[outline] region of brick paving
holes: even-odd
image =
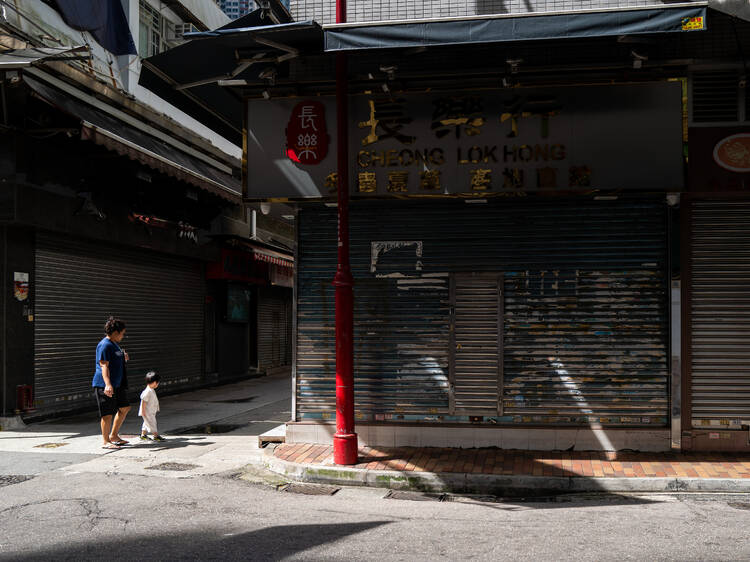
[[[562,452],[507,450],[493,448],[477,449],[430,448],[375,448],[365,447],[359,449],[359,463],[351,468],[423,472],[435,472],[530,476],[605,477],[624,477],[637,478],[660,477],[723,478],[740,479],[750,478],[750,455],[729,453],[661,453],[607,452]],[[294,463],[333,466],[333,447],[300,443],[279,445],[273,453],[276,458]]]

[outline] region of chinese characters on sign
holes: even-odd
[[[293,110],[286,131],[286,153],[289,159],[299,164],[318,164],[327,156],[329,140],[326,127],[325,116],[325,107],[322,102],[314,101],[305,101],[297,104]]]
[[[362,197],[508,196],[513,197],[539,191],[554,193],[597,189],[680,190],[683,184],[681,83],[674,82],[662,83],[554,88],[519,88],[482,91],[395,94],[371,93],[350,96],[348,125],[349,192]],[[296,199],[328,198],[336,193],[338,181],[336,173],[335,97],[321,96],[310,99],[248,100],[247,160],[254,173],[246,175],[248,198],[286,197]],[[722,156],[735,158],[737,142],[723,148]]]
[[[358,144],[356,193],[377,194],[440,193],[523,194],[527,189],[548,190],[572,187],[577,188],[590,186],[591,172],[588,166],[568,164],[566,143],[554,142],[553,118],[560,114],[562,105],[554,97],[514,95],[495,103],[495,110],[488,108],[482,98],[474,96],[451,96],[432,99],[429,134],[421,134],[419,115],[413,116],[412,111],[419,111],[424,104],[414,107],[404,98],[367,98],[369,120],[356,122],[361,133]],[[444,172],[451,168],[451,183],[446,185]],[[525,138],[537,138],[539,142],[522,143]],[[559,182],[567,178],[569,182],[563,185]]]

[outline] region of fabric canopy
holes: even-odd
[[[266,249],[262,249],[255,247],[253,250],[254,260],[260,261],[283,267],[290,268],[294,268],[294,261],[290,256]]]
[[[74,47],[54,48],[50,47],[19,49],[0,53],[0,68],[5,70],[10,69],[23,68],[39,62],[60,60],[65,61],[75,60],[79,58],[88,58],[88,54],[82,55],[76,55],[76,53],[87,53],[89,49],[85,46],[78,46]]]
[[[313,54],[331,51],[360,50],[564,39],[663,33],[686,33],[707,29],[705,2],[648,9],[638,9],[570,12],[553,14],[486,16],[459,19],[449,18],[439,20],[330,25],[324,28],[312,21],[250,27],[226,27],[213,31],[188,34],[189,42],[143,61],[140,84],[197,119],[232,142],[242,144],[243,100],[226,86],[246,84],[264,85],[258,74],[265,68],[257,61],[282,61],[300,54]],[[260,21],[257,13],[245,22]]]
[[[323,32],[321,27],[312,21],[295,23],[236,28],[222,28],[214,31],[185,34],[191,41],[150,58],[144,60],[139,83],[165,100],[186,112],[234,143],[242,144],[242,100],[218,82],[224,80],[245,80],[262,84],[259,74],[269,64],[274,64],[292,57],[299,52],[322,52]]]
[[[676,8],[617,10],[590,12],[572,12],[551,15],[505,16],[425,21],[411,21],[377,24],[342,24],[325,26],[325,51],[333,51],[394,48],[405,48],[462,44],[585,38],[626,35],[693,31],[706,29],[705,21],[706,7],[683,7]]]
[[[62,16],[64,21],[74,29],[88,32],[106,49],[116,55],[137,54],[135,46],[121,0],[97,0],[96,2],[76,0],[48,0],[51,4],[55,6]]]
[[[97,108],[89,105],[29,76],[24,76],[24,81],[37,96],[63,111],[81,120],[83,139],[92,141],[118,153],[138,161],[151,168],[206,190],[234,203],[238,203],[241,196],[240,182],[235,178],[213,167],[207,163],[135,128]]]
[[[746,0],[708,0],[708,6],[713,9],[728,14],[746,21],[750,21],[750,3]]]

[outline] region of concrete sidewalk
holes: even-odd
[[[136,474],[153,474],[157,471],[164,476],[185,477],[217,473],[239,469],[248,464],[261,464],[262,451],[258,446],[258,436],[290,419],[291,395],[291,379],[288,371],[227,385],[167,396],[160,399],[161,410],[157,417],[160,431],[168,440],[160,443],[139,441],[142,420],[137,416],[138,404],[134,403],[120,433],[131,444],[119,450],[103,450],[98,415],[94,412],[30,424],[20,429],[0,432],[0,473],[33,475],[58,468],[70,472],[114,472]]]
[[[350,467],[338,466],[333,463],[332,446],[305,444],[287,444],[276,447],[265,456],[266,467],[288,479],[339,485],[357,485],[436,492],[492,494],[498,496],[538,495],[551,493],[582,492],[750,492],[750,455],[710,454],[567,452],[503,450],[494,448],[476,449],[413,448],[360,448],[359,464]]]

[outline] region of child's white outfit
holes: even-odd
[[[149,432],[153,435],[158,435],[158,432],[156,418],[156,413],[159,412],[159,401],[154,389],[148,386],[143,391],[140,396],[141,401],[138,414],[143,418],[142,432]]]

